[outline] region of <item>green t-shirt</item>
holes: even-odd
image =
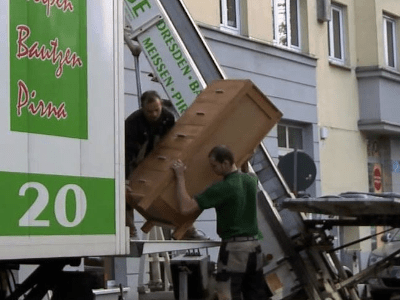
[[[215,208],[217,217],[217,234],[223,239],[227,239],[236,236],[261,236],[258,228],[257,221],[256,192],[257,194],[257,177],[245,173],[233,172],[226,176],[223,181],[217,183],[211,186],[203,192],[195,197],[201,209]]]

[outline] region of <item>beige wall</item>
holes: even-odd
[[[258,40],[267,41],[273,41],[271,10],[271,2],[267,1],[241,0],[241,11],[242,15],[241,18],[242,34]],[[220,27],[220,10],[219,1],[211,0],[204,0],[200,1],[196,0],[183,0],[193,19],[197,22],[217,27]]]
[[[349,55],[347,63],[352,66],[369,66],[384,65],[384,59],[382,33],[382,11],[389,12],[396,17],[400,17],[400,9],[399,0],[338,0],[332,2],[347,6],[347,25],[350,27],[346,29],[349,34],[346,41],[351,48],[347,55]],[[252,38],[271,43],[273,41],[271,2],[267,1],[241,0],[241,7],[246,16],[243,20],[243,34]],[[301,5],[302,8],[307,7],[302,13],[302,40],[304,47],[303,52],[318,56],[320,59],[327,56],[319,56],[327,51],[327,39],[325,30],[326,22],[322,25],[316,21],[316,1],[312,0],[301,0],[307,5]],[[220,12],[219,1],[211,0],[184,0],[184,2],[195,21],[217,27],[220,25]],[[324,29],[321,35],[320,29],[322,26]]]
[[[378,39],[377,41],[378,33],[376,11],[375,0],[356,0],[355,3],[356,13],[355,18],[357,34],[356,39],[357,50],[358,66],[375,66],[379,64],[378,57],[379,59],[378,46]]]
[[[323,126],[331,127],[347,131],[358,131],[357,122],[359,118],[359,111],[358,96],[357,81],[354,70],[345,69],[329,64],[328,60],[324,60],[320,59],[319,63],[325,63],[317,70],[318,78],[318,108],[320,124]]]
[[[376,0],[376,15],[378,35],[378,41],[379,65],[381,66],[385,65],[385,60],[383,43],[383,21],[382,19],[383,13],[387,13],[391,16],[399,18],[400,16],[400,4],[398,0]],[[399,25],[400,20],[398,20],[397,25],[397,39],[398,49],[400,45],[399,41],[400,23]]]
[[[202,1],[194,0],[184,0],[185,5],[193,19],[197,22],[203,23],[209,25],[218,27],[220,24],[220,10],[219,1],[211,0],[200,0]]]
[[[349,191],[361,191],[368,192],[367,161],[367,157],[365,142],[361,135],[356,131],[348,131],[340,128],[328,127],[328,138],[322,141],[320,145],[321,155],[321,170],[323,177],[321,182],[323,194],[336,194]]]
[[[383,24],[382,19],[383,13],[388,13],[394,17],[400,17],[400,4],[398,0],[355,0],[356,10],[357,42],[358,66],[385,66],[383,40]],[[397,34],[400,29],[400,25],[398,23]],[[400,44],[398,38],[398,47]]]
[[[310,40],[310,47],[315,53],[318,58],[317,77],[318,110],[320,127],[328,127],[328,138],[320,142],[320,148],[321,190],[323,194],[335,194],[347,191],[368,191],[367,161],[366,142],[358,129],[359,110],[358,87],[355,69],[357,65],[356,46],[356,29],[354,1],[343,0],[337,3],[346,6],[344,19],[345,25],[346,62],[344,67],[338,66],[329,62],[328,53],[328,31],[326,22],[316,24],[314,31]]]
[[[250,37],[264,41],[268,41],[272,42],[273,38],[272,19],[271,1],[261,1],[247,0],[248,22],[248,32]]]

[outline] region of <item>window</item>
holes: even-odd
[[[383,32],[385,55],[385,60],[386,66],[390,67],[395,68],[397,67],[396,46],[396,23],[394,19],[387,16],[383,16]]]
[[[300,49],[300,25],[299,0],[272,0],[273,31],[274,40],[277,45]]]
[[[344,50],[344,35],[343,12],[343,7],[338,6],[332,4],[331,9],[331,19],[328,24],[328,38],[329,52],[329,56],[332,60],[343,64],[345,59]]]
[[[300,127],[291,126],[283,125],[278,125],[277,130],[278,128],[278,137],[279,157],[283,156],[288,153],[294,151],[292,150],[297,149],[299,150],[303,149],[303,129]]]
[[[220,20],[221,28],[228,31],[235,33],[239,33],[240,25],[240,8],[239,6],[240,0],[220,0]]]

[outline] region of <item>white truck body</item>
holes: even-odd
[[[0,35],[2,39],[0,45],[0,176],[0,259],[40,258],[126,254],[129,250],[126,237],[124,206],[123,141],[123,92],[123,26],[121,1],[79,1],[75,0],[51,1],[0,0]]]

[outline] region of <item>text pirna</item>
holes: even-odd
[[[17,115],[20,116],[22,115],[22,110],[25,109],[31,114],[34,115],[39,114],[40,118],[47,117],[47,119],[54,117],[58,120],[62,119],[66,119],[68,115],[65,106],[65,102],[61,103],[58,107],[54,105],[51,101],[46,104],[41,98],[36,104],[30,101],[36,97],[36,90],[30,91],[29,90],[26,84],[23,80],[18,80],[18,92],[17,111]]]

